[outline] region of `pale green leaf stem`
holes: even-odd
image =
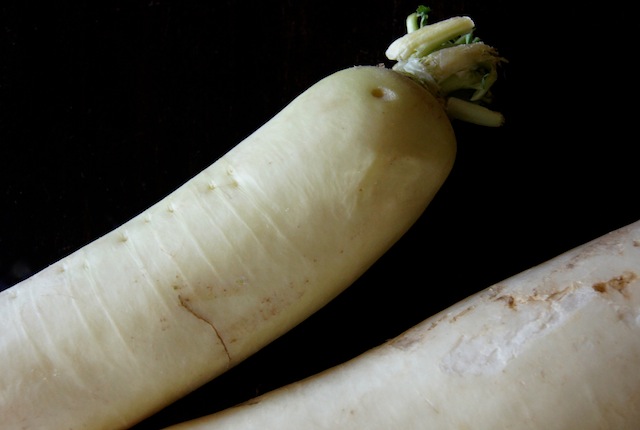
[[[506,60],[498,55],[496,49],[484,43],[472,34],[476,27],[471,18],[464,16],[454,17],[432,24],[427,24],[427,17],[431,9],[421,6],[406,18],[407,34],[397,39],[388,47],[386,54],[389,59],[396,61],[393,70],[411,77],[420,83],[442,101],[449,115],[453,118],[486,126],[500,126],[504,121],[502,114],[491,110],[486,106],[491,100],[491,87],[498,78],[497,67]]]

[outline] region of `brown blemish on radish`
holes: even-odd
[[[600,282],[593,284],[592,288],[597,292],[602,294],[606,293],[611,290],[617,291],[627,298],[628,292],[626,291],[626,287],[635,280],[637,279],[637,275],[632,272],[625,272],[621,275],[613,278],[609,280],[604,282]]]
[[[502,295],[504,296],[500,296],[495,299],[497,301],[504,301],[509,308],[515,310],[517,306],[516,307],[516,302],[515,298],[511,295]]]

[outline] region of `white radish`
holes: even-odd
[[[585,244],[486,289],[429,318],[396,338],[345,363],[317,375],[273,391],[236,407],[205,417],[170,427],[171,430],[326,429],[353,429],[384,430],[392,429],[557,430],[634,430],[640,427],[640,246],[640,225],[639,221]]]
[[[258,131],[175,192],[124,225],[19,284],[0,293],[0,363],[0,412],[4,428],[38,429],[43,428],[104,429],[125,428],[146,417],[217,376],[302,321],[346,288],[390,247],[415,222],[446,178],[455,158],[455,141],[451,125],[437,100],[415,82],[385,68],[358,67],[338,72],[310,88]]]
[[[433,86],[383,67],[362,66],[342,70],[318,82],[230,152],[161,201],[123,225],[22,282],[0,293],[0,415],[4,429],[116,429],[130,427],[234,366],[305,319],[349,286],[401,237],[420,216],[447,177],[455,159],[456,145],[443,94],[432,94]],[[430,33],[435,37],[456,35],[450,28],[469,29],[469,18],[453,18]],[[462,108],[473,122],[483,122],[464,101]],[[503,117],[495,113],[485,125],[499,125]]]

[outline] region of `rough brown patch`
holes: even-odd
[[[495,298],[496,301],[504,301],[509,308],[512,309],[516,309],[516,307],[517,307],[515,298],[511,295],[503,295]]]
[[[612,278],[608,281],[595,283],[592,287],[595,291],[602,294],[608,292],[608,290],[612,290],[616,291],[627,297],[626,287],[632,282],[637,279],[637,275],[632,272],[624,272],[622,275]]]

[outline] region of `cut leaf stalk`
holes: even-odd
[[[504,119],[499,111],[489,116],[486,112],[488,103],[491,99],[491,88],[497,79],[497,67],[506,60],[499,56],[496,49],[483,43],[478,38],[473,36],[474,22],[468,17],[454,17],[437,23],[426,25],[417,21],[418,11],[407,18],[407,34],[394,41],[385,52],[389,59],[397,61],[393,66],[393,70],[411,77],[427,88],[447,106],[449,97],[467,100],[472,103],[453,102],[454,108],[446,110],[452,118],[472,122],[479,125],[495,127],[504,124]],[[471,104],[483,105],[482,109]],[[416,29],[416,25],[425,25]]]

